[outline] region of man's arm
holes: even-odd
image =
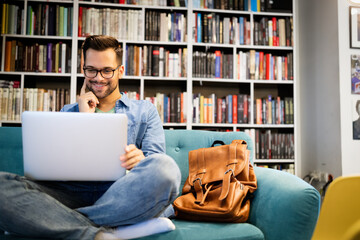
[[[149,109],[146,121],[146,128],[141,142],[139,148],[138,148],[133,144],[128,145],[125,150],[125,154],[120,157],[123,167],[129,170],[136,166],[137,164],[147,156],[156,153],[165,153],[165,137],[164,132],[160,118],[156,109],[154,105],[149,102],[145,102],[150,106],[142,106],[146,109]]]

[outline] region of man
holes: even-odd
[[[155,107],[149,101],[141,101],[129,100],[126,95],[119,92],[118,80],[123,76],[124,68],[121,64],[121,53],[118,41],[112,37],[104,36],[89,36],[83,44],[84,68],[85,80],[77,103],[65,106],[61,111],[65,112],[114,113],[125,113],[128,117],[128,144],[125,149],[125,154],[119,157],[119,163],[130,172],[115,182],[48,182],[32,181],[24,177],[8,173],[0,173],[0,228],[11,233],[33,237],[40,237],[70,239],[116,239],[118,231],[114,227],[144,222],[160,216],[168,217],[173,211],[170,204],[178,196],[180,181],[180,172],[174,160],[165,154],[165,139],[161,121]],[[106,139],[94,139],[94,145],[88,147],[96,147],[96,141],[106,141]]]

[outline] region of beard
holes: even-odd
[[[110,95],[116,90],[117,86],[116,84],[111,84],[111,81],[110,81],[106,83],[100,83],[97,81],[92,81],[90,80],[87,84],[87,89],[88,87],[89,91],[93,92],[95,96],[99,99],[101,99],[105,98]],[[93,84],[102,84],[104,89],[100,90],[97,89],[93,87]]]

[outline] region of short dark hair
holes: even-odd
[[[114,38],[110,36],[102,35],[94,35],[86,37],[86,38],[82,45],[82,48],[84,60],[85,63],[86,57],[86,53],[88,49],[93,49],[97,51],[104,51],[110,48],[114,49],[119,64],[121,64],[122,56],[122,49],[120,43]]]

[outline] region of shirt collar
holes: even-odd
[[[121,96],[122,95],[120,99],[117,101],[118,103],[122,102],[125,106],[129,107],[130,105],[130,100],[124,92],[121,92]]]

